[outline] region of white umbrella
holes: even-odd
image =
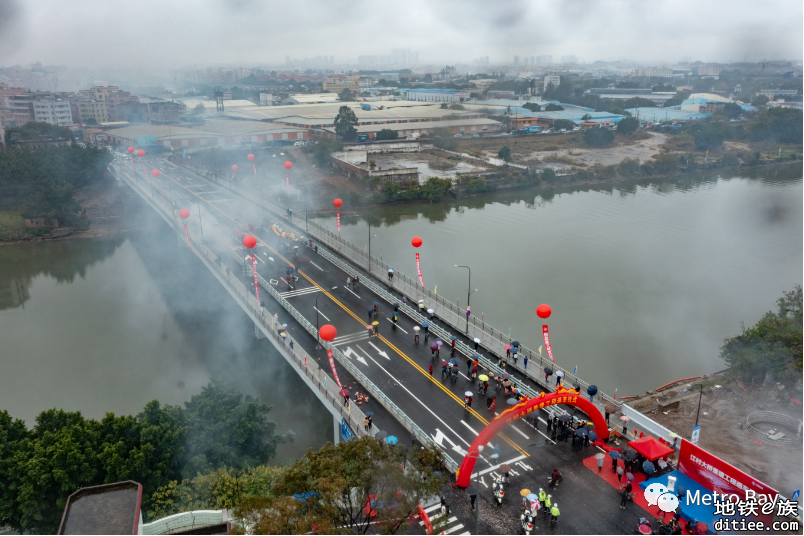
[[[429,314],[433,314],[434,312],[434,310],[432,309],[427,309],[427,313]]]
[[[556,376],[558,377],[562,377],[564,376],[564,372],[559,370],[559,371],[556,372]]]
[[[469,391],[466,391],[465,394],[466,397],[471,397],[473,396],[473,392]]]
[[[473,338],[474,342],[479,344],[481,342],[479,338],[474,338],[474,340]]]

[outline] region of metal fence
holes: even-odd
[[[438,319],[472,339],[476,338],[481,341],[480,345],[490,353],[500,358],[506,357],[505,346],[514,340],[506,334],[474,316],[470,316],[467,323],[465,312],[456,305],[419,284],[418,280],[409,277],[351,243],[339,237],[334,233],[314,222],[304,221],[304,228],[306,233],[381,281],[387,280],[388,270],[393,269],[395,274],[388,284],[394,290],[414,301],[424,300],[425,308],[432,309]],[[524,360],[520,359],[518,363],[508,360],[506,365],[507,369],[513,368],[523,375],[544,386],[548,392],[555,392],[555,386],[545,385],[542,371],[546,365],[553,369],[553,374],[562,371],[566,382],[579,384],[583,393],[589,387],[589,383],[573,374],[568,370],[554,363],[547,357],[525,345],[520,345],[519,357],[528,356],[530,367],[524,368]],[[269,210],[276,218],[284,221],[298,228],[302,226],[297,215],[295,223],[286,210],[268,201],[255,199],[253,194],[235,185],[223,185],[236,193]],[[613,405],[619,408],[622,402],[598,390],[594,403],[602,409],[604,405]],[[350,273],[356,272],[351,268]]]
[[[368,435],[363,428],[364,414],[361,409],[343,405],[340,389],[334,381],[327,381],[327,374],[307,352],[298,343],[290,347],[291,336],[281,337],[278,327],[273,325],[273,315],[260,306],[256,299],[232,272],[217,263],[217,256],[203,243],[196,240],[193,233],[188,231],[189,237],[198,257],[239,300],[241,304],[266,336],[270,337],[282,355],[314,385],[322,395],[359,436]],[[319,341],[323,346],[331,349],[337,361],[420,442],[431,447],[439,448],[426,433],[334,346],[325,341]],[[267,290],[275,300],[313,336],[318,340],[318,330],[258,274],[259,284]],[[117,177],[121,178],[143,197],[158,212],[178,231],[179,227],[176,221],[176,215],[148,198],[146,189],[139,181],[130,179],[123,173],[113,167]],[[459,466],[450,456],[442,452],[442,457],[447,467],[455,472]],[[233,253],[239,264],[243,265],[245,260],[234,247]]]

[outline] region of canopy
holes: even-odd
[[[635,450],[644,456],[647,460],[652,461],[656,460],[674,453],[673,449],[666,446],[651,436],[648,436],[628,443],[629,447]]]

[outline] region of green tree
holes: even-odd
[[[583,120],[581,121],[588,121],[592,119],[592,117],[591,115],[587,113],[588,114],[584,114],[581,119]]]
[[[437,495],[448,481],[438,451],[427,449],[406,449],[402,446],[390,447],[381,440],[365,437],[334,445],[328,444],[318,451],[308,450],[304,457],[286,468],[273,484],[271,497],[250,501],[236,509],[236,517],[256,525],[248,528],[255,533],[308,533],[314,524],[324,528],[341,527],[351,534],[365,534],[369,531],[385,534],[393,534],[407,529],[407,520],[417,509],[417,505],[427,498]],[[289,504],[288,499],[297,494],[307,494],[304,500]],[[285,512],[288,516],[263,514],[274,511]]]
[[[430,136],[435,147],[446,150],[454,151],[458,145],[450,129],[445,127],[440,127],[433,130]]]
[[[528,102],[523,105],[523,108],[525,108],[529,110],[534,112],[538,112],[541,111],[541,106],[535,103],[532,103]]]
[[[751,105],[759,107],[760,106],[764,106],[770,99],[765,95],[756,95],[751,101]]]
[[[743,114],[743,109],[738,104],[732,103],[726,103],[723,108],[722,111],[723,114],[730,119],[735,119]]]
[[[390,129],[382,129],[376,134],[375,139],[380,140],[393,140],[398,138],[398,131]]]
[[[193,395],[190,401],[185,403],[185,417],[188,428],[186,462],[182,472],[186,478],[215,469],[226,467],[240,468],[263,464],[275,456],[277,445],[293,439],[292,432],[285,434],[275,434],[276,424],[267,418],[271,408],[252,396],[243,394],[222,382],[213,379],[198,395]]]
[[[782,297],[777,301],[778,312],[769,311],[753,326],[737,336],[725,339],[720,356],[730,365],[732,374],[748,380],[764,379],[768,372],[782,381],[792,385],[802,375],[802,288],[797,284],[792,291],[783,293]]]
[[[690,134],[694,137],[696,150],[712,150],[721,146],[726,136],[726,132],[722,124],[708,120],[695,123],[689,129]]]
[[[570,120],[564,119],[558,119],[553,121],[551,127],[554,131],[558,131],[562,129],[569,131],[572,131],[576,126],[574,122]]]
[[[637,130],[640,123],[638,119],[632,117],[628,117],[619,121],[617,124],[617,132],[620,134],[629,134]]]
[[[625,109],[635,108],[642,107],[655,107],[657,106],[655,102],[649,99],[642,97],[635,97],[626,100],[622,103],[621,107]]]
[[[193,112],[194,115],[199,115],[204,113],[205,112],[205,108],[203,104],[199,103],[194,107]]]
[[[449,105],[449,109],[454,110],[465,110],[465,107],[461,104],[457,103],[453,103]]]
[[[551,103],[550,103],[545,106],[544,110],[549,112],[550,111],[563,111],[564,109],[563,107],[557,104]]]
[[[608,145],[614,141],[614,134],[607,129],[600,127],[590,128],[584,131],[584,140],[587,145],[594,147],[602,147]]]
[[[764,141],[802,144],[802,111],[788,108],[772,108],[763,110],[745,126],[750,139],[754,141]]]
[[[553,168],[545,168],[541,173],[541,178],[544,182],[551,183],[556,182],[557,176]]]
[[[426,74],[424,77],[423,81],[426,83],[432,83],[433,79],[431,74]]]
[[[663,106],[665,108],[682,104],[684,100],[688,99],[688,94],[682,91],[678,91],[672,98],[666,101]]]
[[[340,107],[337,115],[334,120],[334,127],[338,136],[343,140],[354,141],[357,135],[357,131],[356,127],[358,123],[357,117],[352,109],[345,105]]]
[[[503,160],[507,162],[509,162],[512,160],[511,151],[509,147],[507,146],[503,146],[498,152],[498,157]]]
[[[348,102],[349,101],[354,101],[355,97],[353,93],[350,89],[346,88],[339,93],[338,97],[340,101]]]

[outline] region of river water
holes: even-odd
[[[453,265],[471,266],[472,312],[532,348],[540,347],[541,323],[534,310],[543,302],[554,309],[549,322],[552,348],[557,362],[610,394],[617,389],[620,396],[638,394],[674,380],[722,370],[725,366],[718,353],[724,338],[739,334],[742,322],[749,327],[774,306],[782,292],[802,283],[802,182],[801,165],[755,170],[736,177],[713,174],[689,175],[658,181],[546,191],[523,190],[436,204],[403,204],[362,211],[359,215],[342,214],[342,236],[364,248],[368,246],[368,218],[372,224],[372,254],[415,278],[414,235],[422,237],[421,262],[425,285],[466,308],[469,271]],[[318,221],[335,230],[334,217],[319,214]]]
[[[332,417],[268,341],[254,339],[253,324],[206,268],[177,246],[175,237],[167,226],[159,232],[150,232],[131,239],[66,241],[0,247],[0,407],[32,427],[36,415],[47,408],[61,408],[98,419],[107,411],[119,414],[137,414],[152,398],[167,404],[182,404],[215,377],[227,380],[243,391],[274,407],[270,415],[280,430],[292,429],[296,434],[296,442],[280,446],[275,463],[295,459],[309,447],[318,448],[332,439]]]

